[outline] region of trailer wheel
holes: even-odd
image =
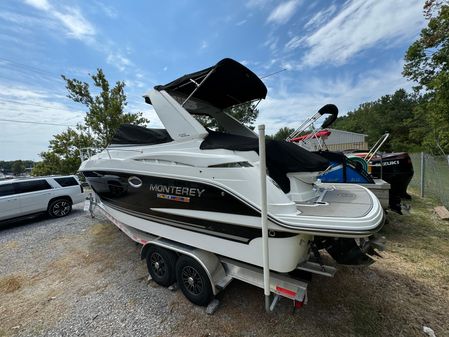
[[[154,281],[158,284],[162,286],[167,287],[171,285],[175,282],[176,278],[176,274],[175,270],[177,255],[173,252],[169,250],[157,246],[151,245],[148,250],[146,258],[147,266],[149,273]]]
[[[204,306],[208,304],[212,298],[213,294],[209,278],[202,266],[195,260],[187,256],[183,255],[178,260],[176,264],[176,273],[178,286],[189,300],[193,303],[200,306]]]

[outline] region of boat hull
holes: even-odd
[[[236,240],[223,238],[178,227],[168,225],[140,217],[136,214],[132,214],[116,208],[106,202],[101,204],[105,212],[118,221],[143,232],[158,236],[224,256],[258,266],[263,266],[262,255],[262,236],[256,237],[245,243]],[[297,234],[278,238],[271,237],[268,239],[269,249],[269,262],[270,270],[284,273],[292,271],[301,263],[307,260],[309,248],[309,236],[301,234]]]

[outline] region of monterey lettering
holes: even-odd
[[[192,188],[176,186],[170,186],[155,184],[150,184],[149,189],[156,192],[162,193],[173,194],[183,196],[196,197],[200,197],[204,193],[205,189]]]

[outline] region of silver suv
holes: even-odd
[[[55,176],[53,177],[42,177],[36,178],[16,179],[0,181],[0,222],[3,221],[26,216],[38,213],[47,213],[52,217],[62,217],[70,213],[73,205],[84,200],[83,189],[76,176]]]

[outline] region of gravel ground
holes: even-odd
[[[1,275],[10,275],[15,290],[1,296],[0,319],[0,335],[34,336],[38,335],[55,336],[91,335],[96,336],[157,336],[168,330],[174,323],[175,317],[170,314],[170,305],[173,295],[166,289],[158,288],[153,284],[148,284],[146,268],[139,258],[139,247],[102,218],[91,219],[82,211],[81,206],[76,206],[70,216],[56,220],[50,219],[35,221],[31,224],[22,223],[18,226],[4,230],[0,234],[1,257],[0,270]]]
[[[219,297],[221,304],[218,311],[211,316],[205,314],[205,309],[193,305],[185,299],[180,291],[171,291],[147,280],[146,264],[139,257],[140,247],[101,216],[92,219],[82,211],[82,205],[77,205],[69,216],[61,219],[39,219],[29,220],[0,230],[0,336],[258,336],[423,336],[423,326],[431,326],[439,337],[448,335],[449,291],[447,285],[449,277],[446,273],[432,277],[430,281],[424,276],[420,279],[415,273],[420,263],[405,261],[399,252],[386,252],[382,260],[367,268],[340,268],[334,279],[316,276],[309,287],[309,303],[302,309],[293,314],[290,301],[282,300],[278,305],[274,314],[266,315],[263,309],[263,290],[234,280]],[[446,241],[448,236],[446,231],[441,234]]]

